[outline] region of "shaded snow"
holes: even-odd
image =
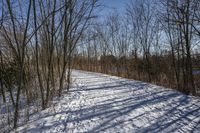
[[[108,132],[112,133],[119,132],[159,132],[200,132],[200,99],[193,97],[184,95],[181,93],[168,89],[154,85],[138,81],[130,80],[122,78],[95,73],[74,70],[72,74],[74,82],[70,90],[69,94],[64,93],[60,100],[54,101],[56,103],[52,107],[31,116],[29,123],[21,127],[19,127],[17,131],[22,132],[28,132],[32,133],[39,132],[67,132],[71,133],[78,132],[86,132],[90,133],[101,132]]]

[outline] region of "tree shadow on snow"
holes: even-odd
[[[161,89],[157,86],[153,86],[149,84],[138,81],[134,81],[122,79],[113,79],[109,82],[104,83],[96,81],[95,85],[92,84],[92,80],[96,76],[88,76],[83,79],[90,82],[87,86],[78,85],[69,91],[71,95],[79,92],[80,94],[84,93],[91,94],[91,99],[85,99],[88,100],[92,100],[92,92],[96,91],[97,94],[99,90],[100,91],[111,90],[118,91],[114,94],[106,94],[99,97],[103,99],[94,104],[73,109],[63,110],[61,112],[43,115],[40,119],[45,119],[46,123],[51,123],[51,125],[42,125],[41,127],[46,130],[50,127],[63,126],[62,132],[67,132],[70,128],[76,129],[76,131],[85,132],[92,133],[111,131],[118,132],[147,132],[200,132],[200,100],[191,98],[190,96],[187,96],[178,92],[167,89]],[[55,116],[62,116],[67,114],[68,117],[66,118],[54,121]],[[130,95],[126,95],[124,98],[125,93]],[[113,97],[108,98],[111,95]],[[46,119],[47,118],[53,118],[51,119]],[[81,128],[86,127],[83,129]]]

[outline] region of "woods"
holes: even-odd
[[[29,108],[34,104],[38,104],[43,109],[47,108],[54,97],[57,96],[61,97],[62,91],[64,89],[69,89],[70,81],[70,74],[72,62],[72,54],[76,45],[78,44],[83,32],[88,26],[88,25],[93,18],[93,12],[97,5],[97,0],[64,0],[60,1],[54,0],[32,0],[28,1],[18,0],[19,1],[1,0],[1,20],[0,39],[1,45],[0,49],[1,69],[0,81],[1,85],[1,96],[3,96],[3,102],[7,104],[5,107],[8,114],[8,119],[1,119],[1,126],[10,122],[9,126],[16,128],[18,124],[19,117],[23,117],[28,120],[29,114],[34,112],[29,112]],[[22,109],[24,108],[28,114],[24,116]],[[4,132],[9,128],[5,126]],[[11,107],[15,108],[13,113]],[[20,99],[24,99],[23,103]],[[7,92],[9,92],[9,97],[7,93]]]
[[[114,11],[105,19],[101,22],[99,22],[88,31],[90,34],[85,34],[91,39],[84,39],[89,43],[84,43],[85,47],[81,46],[79,52],[76,53],[75,57],[75,68],[106,73],[123,77],[145,81],[176,89],[186,94],[199,95],[199,74],[195,74],[195,71],[199,71],[200,67],[198,63],[199,49],[199,16],[199,0],[153,0],[155,1],[147,0],[133,0],[126,4],[126,11],[123,13]],[[90,52],[95,51],[95,55]]]
[[[0,94],[1,102],[0,106],[4,109],[4,117],[0,118],[1,128],[0,133],[14,128],[15,130],[20,125],[26,123],[29,119],[29,115],[39,110],[43,110],[50,106],[54,98],[62,96],[63,90],[69,91],[72,82],[71,75],[72,69],[78,69],[104,73],[152,83],[172,88],[189,95],[199,96],[200,94],[200,29],[200,0],[131,0],[127,2],[124,13],[114,10],[102,19],[99,14],[100,9],[104,8],[100,0],[0,0]]]

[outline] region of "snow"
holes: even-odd
[[[53,132],[57,133],[64,132],[74,133],[79,132],[86,132],[90,133],[103,132],[115,133],[116,132],[156,132],[192,132],[196,133],[200,132],[200,99],[196,97],[188,96],[174,90],[138,81],[125,79],[123,78],[96,73],[88,72],[77,70],[73,70],[72,75],[74,81],[70,89],[69,93],[64,92],[61,98],[52,102],[52,107],[34,114],[30,116],[30,120],[27,125],[22,126],[17,129],[18,132],[27,132],[31,133],[40,132]]]
[[[5,91],[6,103],[3,102],[3,99],[1,95],[0,96],[0,129],[0,133],[9,132],[10,132],[13,126],[14,113],[14,109],[10,95],[10,93]],[[37,110],[40,109],[39,102],[40,101],[36,101],[33,103],[29,103],[29,106],[27,103],[25,96],[26,95],[22,92],[20,96],[19,107],[19,118],[18,125],[22,125],[28,121],[28,114],[32,114],[39,111]],[[16,98],[16,88],[13,88],[12,92],[14,101]]]

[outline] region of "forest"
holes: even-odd
[[[68,93],[73,82],[71,72],[75,69],[102,73],[146,82],[174,89],[187,95],[200,96],[200,0],[127,0],[125,6],[124,12],[114,9],[108,13],[108,16],[100,13],[107,8],[102,2],[102,0],[0,0],[0,101],[0,105],[6,115],[0,121],[0,128],[6,130],[16,128],[20,125],[29,121],[29,115],[40,110],[50,107],[54,98],[62,96],[64,92]]]
[[[198,95],[199,93],[200,82],[199,78],[200,68],[199,35],[200,31],[199,26],[200,23],[199,18],[199,0],[169,0],[165,1],[159,0],[149,1],[147,0],[132,1],[127,5],[125,13],[121,14],[114,11],[101,22],[96,22],[94,26],[87,30],[87,35],[85,35],[81,45],[75,50],[73,58],[75,63],[74,67],[78,69],[101,72],[133,79],[145,81],[176,89],[186,94]]]

